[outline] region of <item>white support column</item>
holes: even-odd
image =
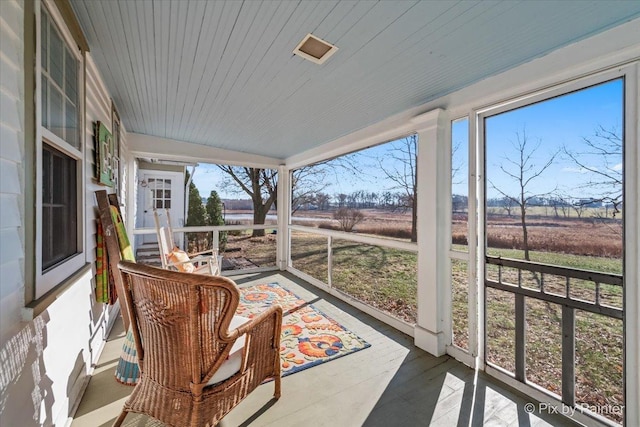
[[[126,154],[127,158],[126,157],[127,178],[125,183],[126,187],[126,210],[127,208],[125,223],[127,234],[130,238],[133,247],[134,253],[137,248],[138,237],[134,235],[133,230],[135,229],[136,221],[136,217],[138,209],[137,202],[138,180],[136,164],[136,160],[127,150]]]
[[[484,152],[484,121],[475,112],[469,116],[469,136],[470,140],[469,153],[470,170],[469,181],[469,212],[468,216],[469,230],[469,268],[470,278],[469,297],[470,317],[469,346],[472,356],[475,356],[475,367],[483,368],[485,357],[485,294],[484,279],[485,275],[484,252],[485,233],[486,225],[484,220],[485,216]]]
[[[640,166],[640,102],[640,66],[636,64],[631,69],[625,82],[626,99],[625,112],[625,143],[624,151],[625,155],[624,178],[625,182],[624,207],[625,237],[625,268],[624,272],[625,318],[625,425],[632,426],[640,425],[640,375],[640,311],[640,254],[640,174],[638,170]]]
[[[290,215],[290,202],[291,188],[290,171],[282,164],[278,169],[277,207],[277,222],[278,226],[277,233],[277,267],[281,270],[286,270],[288,264],[289,254],[289,238],[288,227]]]
[[[446,336],[444,329],[446,324],[445,317],[449,310],[450,301],[446,297],[446,286],[449,267],[445,222],[447,217],[446,206],[446,198],[450,196],[447,186],[449,170],[445,167],[448,163],[446,156],[447,152],[444,111],[439,108],[416,117],[412,121],[415,125],[419,136],[418,151],[418,176],[417,197],[418,219],[417,227],[418,235],[418,282],[417,297],[418,313],[415,331],[415,345],[437,356],[445,354]]]

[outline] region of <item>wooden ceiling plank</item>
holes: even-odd
[[[267,51],[271,44],[271,35],[269,31],[277,31],[278,26],[273,24],[274,18],[279,12],[280,4],[275,4],[266,2],[261,4],[258,14],[262,19],[256,25],[252,31],[251,38],[247,40],[243,49],[242,61],[239,70],[232,70],[233,80],[230,85],[226,85],[222,89],[217,113],[213,121],[218,120],[225,122],[227,116],[238,111],[239,100],[244,96],[252,96],[248,93],[241,95],[245,86],[251,77],[257,71],[261,72],[261,65]]]
[[[149,122],[154,112],[150,109],[150,105],[147,101],[148,97],[148,81],[143,63],[144,50],[143,45],[147,42],[140,37],[139,27],[141,27],[141,16],[137,13],[136,2],[119,3],[119,7],[122,23],[128,29],[123,34],[126,43],[126,47],[122,47],[128,52],[130,60],[132,80],[135,85],[136,89],[135,95],[137,99],[137,103],[145,122]]]
[[[207,23],[206,19],[214,8],[213,3],[207,2],[199,2],[194,5],[195,7],[190,8],[187,18],[187,33],[185,39],[183,59],[182,58],[179,74],[177,91],[175,100],[176,112],[174,116],[173,132],[172,133],[173,137],[182,137],[182,125],[186,110],[189,90],[194,69],[198,60],[199,51],[203,48],[200,42],[202,34],[205,30]]]
[[[183,58],[183,50],[186,27],[186,18],[188,9],[191,3],[187,2],[180,3],[171,1],[171,15],[170,24],[173,28],[169,41],[168,50],[168,59],[166,89],[168,97],[164,119],[165,121],[165,137],[171,137],[173,130],[173,120],[175,116],[175,103],[177,88],[178,76],[180,64]]]
[[[199,125],[205,124],[202,127],[206,128],[208,123],[206,119],[212,102],[211,97],[217,88],[219,78],[217,77],[220,71],[220,67],[228,58],[231,53],[227,49],[232,32],[240,13],[243,3],[239,2],[225,2],[221,11],[219,23],[215,30],[216,34],[212,51],[202,75],[201,85],[197,93],[194,104],[193,114],[191,118],[196,125],[189,129],[188,139],[194,141],[194,133],[200,130]],[[220,141],[216,143],[224,143]]]
[[[297,5],[293,2],[280,2],[275,12],[264,32],[259,43],[260,49],[255,49],[263,53],[255,56],[257,63],[250,67],[248,74],[241,83],[238,91],[236,91],[232,100],[225,104],[229,106],[225,111],[223,118],[226,122],[228,116],[233,116],[235,119],[234,123],[238,123],[243,118],[248,116],[249,112],[264,108],[269,101],[261,97],[256,99],[255,94],[260,92],[261,85],[259,76],[264,75],[267,69],[276,62],[275,56],[283,57],[284,51],[280,36],[288,22],[292,18]],[[253,100],[250,106],[243,105],[246,98],[251,96]],[[237,111],[243,111],[242,117],[237,117]],[[269,6],[275,3],[269,2]]]
[[[156,61],[157,85],[156,89],[158,96],[160,112],[156,118],[156,125],[158,127],[154,134],[161,136],[166,136],[166,125],[167,105],[169,101],[168,90],[169,47],[171,38],[172,4],[169,0],[164,2],[154,2],[154,43],[156,50]]]
[[[131,108],[135,101],[131,96],[135,88],[131,84],[131,79],[126,77],[131,73],[127,70],[126,59],[122,53],[118,51],[118,48],[122,49],[123,43],[120,38],[121,31],[117,32],[110,31],[109,23],[116,18],[111,7],[105,7],[106,5],[101,2],[91,2],[89,5],[97,11],[91,15],[94,17],[93,21],[98,33],[105,36],[99,37],[100,49],[100,57],[94,57],[97,64],[107,64],[108,77],[103,74],[105,81],[109,87],[120,86],[124,86],[125,90],[121,92],[122,103],[127,105],[127,114],[133,117],[140,127],[144,127],[145,123],[142,114],[135,108]],[[100,67],[101,73],[104,67]]]
[[[154,126],[153,122],[158,115],[158,108],[157,95],[155,92],[156,81],[154,52],[153,45],[154,41],[153,26],[153,4],[151,0],[140,0],[135,2],[131,6],[131,15],[136,18],[132,22],[134,34],[137,31],[136,49],[139,60],[139,68],[138,73],[142,81],[143,91],[143,98],[142,103],[145,109],[149,112],[151,125]]]
[[[271,0],[264,2],[221,0],[205,4],[194,0],[139,2],[90,2],[70,0],[92,49],[92,57],[119,108],[126,129],[237,150],[287,157],[433,99],[620,23],[640,16],[640,5],[636,2],[613,2],[615,7],[598,2],[581,3],[559,2],[552,9],[539,2],[464,2],[445,0],[436,2],[304,1]],[[336,57],[319,67],[291,54],[292,48],[309,31],[340,47]]]
[[[186,139],[190,130],[196,123],[194,117],[199,110],[195,108],[197,99],[201,95],[205,78],[215,65],[212,59],[215,55],[216,49],[216,43],[220,44],[220,39],[217,35],[221,25],[222,13],[224,6],[224,2],[207,2],[208,6],[202,24],[204,27],[199,39],[196,54],[194,65],[190,75],[186,95],[186,99],[190,101],[186,103],[181,120],[182,126],[181,134],[181,139]]]
[[[235,27],[229,44],[228,49],[231,54],[228,61],[226,61],[224,69],[219,73],[220,79],[212,99],[211,107],[209,110],[209,123],[215,123],[216,118],[220,116],[220,110],[226,107],[224,103],[224,95],[230,88],[247,61],[251,49],[249,48],[254,44],[260,29],[256,24],[256,20],[259,16],[262,3],[256,2],[249,2],[244,4]]]

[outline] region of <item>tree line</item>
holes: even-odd
[[[544,216],[566,217],[566,218],[575,216],[581,218],[585,212],[591,211],[595,215],[600,215],[602,210],[604,210],[604,215],[615,214],[616,206],[601,199],[592,197],[578,198],[559,194],[546,197],[532,197],[527,204],[530,207],[535,207],[544,208]],[[486,204],[487,208],[492,208],[501,209],[505,215],[510,216],[514,215],[515,209],[519,204],[511,197],[495,197],[487,199]],[[464,195],[452,194],[452,209],[453,213],[466,213],[468,205],[468,197]]]
[[[396,211],[407,211],[411,206],[409,198],[405,193],[399,191],[395,192],[387,191],[381,192],[377,192],[362,190],[358,190],[348,193],[335,193],[332,195],[322,192],[309,194],[302,199],[296,200],[296,205],[292,207],[292,212],[302,211],[319,210],[326,211],[334,209],[346,208],[357,209],[376,209]]]

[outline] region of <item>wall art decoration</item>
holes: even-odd
[[[114,185],[114,174],[117,170],[118,160],[115,155],[114,150],[114,144],[112,135],[103,123],[98,121],[95,126],[96,144],[95,150],[96,154],[96,170],[98,183],[111,187]],[[114,170],[114,166],[117,168]]]

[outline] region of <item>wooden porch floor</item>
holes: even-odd
[[[289,274],[281,272],[237,277],[233,279],[241,286],[263,283],[278,282],[315,306],[372,344],[370,348],[283,378],[281,400],[272,401],[273,383],[262,385],[248,397],[220,423],[220,427],[251,426],[326,426],[336,427],[367,426],[520,426],[575,425],[566,419],[546,414],[530,414],[525,411],[525,404],[533,400],[482,374],[474,371],[448,356],[437,358],[415,347],[411,338]],[[119,320],[111,334],[72,423],[72,427],[111,426],[132,388],[117,383],[113,375],[124,336],[122,324]],[[160,426],[158,421],[130,413],[124,423],[128,426]]]

